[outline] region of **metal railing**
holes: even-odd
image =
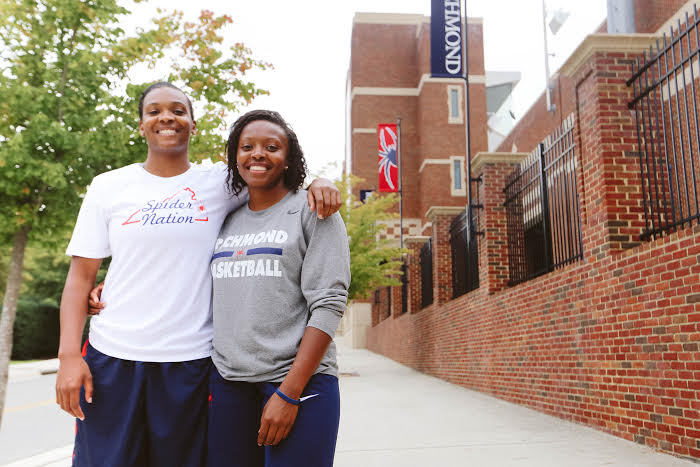
[[[402,274],[401,279],[401,313],[403,314],[408,311],[408,291],[409,285],[408,270],[408,266],[405,258],[401,266],[401,270]]]
[[[578,171],[574,138],[575,119],[573,113],[523,161],[520,167],[508,176],[504,191],[506,197],[507,227],[510,285],[515,285],[581,259],[582,247],[580,209],[577,185]]]
[[[391,290],[391,286],[387,286],[386,288],[387,300],[386,316],[387,318],[391,316],[392,312],[392,301]]]
[[[471,223],[467,223],[466,210],[454,218],[450,226],[450,239],[452,263],[452,288],[453,292],[452,299],[479,288],[478,258],[478,250],[476,225],[476,219],[475,212]],[[468,242],[467,229],[471,227],[471,243]]]
[[[421,308],[424,308],[433,303],[433,274],[432,251],[432,239],[429,239],[422,247],[420,251],[421,288]]]
[[[695,80],[700,78],[700,41],[698,12],[695,6],[692,19],[686,12],[684,28],[679,19],[676,32],[671,28],[669,37],[664,34],[661,42],[657,40],[655,48],[651,48],[633,63],[633,74],[626,84],[633,87],[634,97],[627,106],[635,111],[639,149],[639,158],[644,209],[645,230],[641,237],[645,239],[655,238],[696,223],[700,217],[700,203],[698,198],[700,175],[700,136],[698,116],[698,85]]]

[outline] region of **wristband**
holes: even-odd
[[[278,396],[288,403],[297,406],[300,404],[300,400],[295,399],[291,398],[285,394],[278,388],[274,391]]]

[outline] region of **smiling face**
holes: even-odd
[[[186,96],[179,90],[169,87],[161,87],[151,90],[143,99],[143,114],[139,126],[140,134],[146,138],[149,148],[149,154],[161,154],[176,155],[187,154],[188,145],[190,136],[195,133],[196,125],[190,113]]]
[[[240,135],[236,155],[238,170],[250,191],[263,191],[284,192],[288,191],[284,184],[284,171],[287,164],[288,141],[285,131],[278,125],[266,120],[256,120],[247,124],[243,129]]]

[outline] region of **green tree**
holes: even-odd
[[[25,249],[29,242],[53,246],[73,224],[86,186],[95,175],[145,158],[146,148],[138,134],[137,100],[146,83],[131,83],[122,91],[128,72],[137,64],[146,63],[171,72],[161,77],[183,87],[199,109],[205,109],[198,119],[199,136],[191,144],[192,158],[198,160],[218,153],[223,146],[223,138],[215,130],[222,127],[227,113],[265,92],[245,79],[245,70],[270,66],[251,57],[251,52],[241,43],[225,48],[221,31],[232,22],[231,18],[204,11],[195,22],[184,22],[181,13],[167,14],[161,11],[151,27],[128,36],[118,27],[120,16],[130,13],[114,0],[0,0],[0,179],[0,245],[12,244],[0,323],[0,418],[3,412],[14,321],[21,284]],[[169,62],[169,51],[176,51],[180,54]]]
[[[397,204],[397,196],[393,194],[369,197],[363,204],[352,193],[352,187],[362,180],[352,175],[344,175],[336,184],[345,198],[340,213],[345,223],[349,239],[349,244],[351,264],[351,282],[348,300],[368,298],[372,291],[379,287],[394,285],[400,285],[401,267],[402,263],[401,256],[404,251],[397,247],[393,246],[391,241],[379,238],[386,228],[384,221],[397,218],[397,214],[389,212]]]

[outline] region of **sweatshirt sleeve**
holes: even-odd
[[[350,279],[350,259],[348,241],[345,226],[338,212],[323,220],[317,220],[315,213],[306,216],[306,222],[309,229],[310,235],[301,271],[301,284],[302,292],[309,306],[310,318],[307,325],[319,329],[333,337],[346,308]]]

